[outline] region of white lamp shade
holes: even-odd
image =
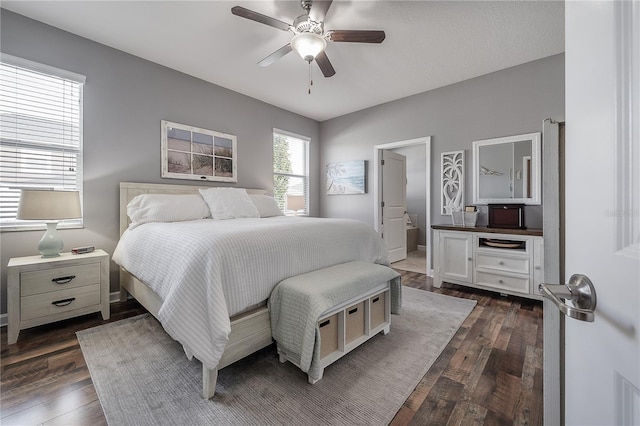
[[[17,215],[17,219],[26,220],[57,220],[81,218],[81,205],[78,191],[31,190],[22,189]]]
[[[320,35],[315,33],[305,32],[306,33],[301,33],[294,36],[290,43],[293,50],[295,50],[305,61],[312,62],[319,53],[325,50],[327,43],[325,39]]]
[[[305,208],[305,200],[303,195],[288,195],[287,193],[287,206],[286,206],[288,210],[296,211],[301,210]]]

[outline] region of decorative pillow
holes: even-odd
[[[195,220],[206,218],[210,215],[209,209],[207,205],[199,194],[142,194],[133,198],[127,206],[127,213],[131,221],[130,228],[133,228],[138,225],[150,222],[173,222]]]
[[[250,199],[256,207],[258,211],[261,218],[264,218],[276,216],[282,216],[283,214],[274,198],[270,196],[259,194],[249,194]]]
[[[206,189],[199,189],[200,193],[209,207],[212,219],[216,219],[221,220],[237,218],[260,218],[258,210],[251,200],[245,189],[233,188],[208,188]]]

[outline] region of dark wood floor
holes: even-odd
[[[421,274],[402,271],[404,285],[453,296],[477,300],[478,304],[432,367],[395,416],[392,425],[465,425],[474,424],[497,425],[503,424],[542,425],[542,303],[514,297],[501,297],[492,293],[451,285],[438,289],[432,288],[431,279]],[[22,331],[17,344],[7,346],[5,326],[0,333],[0,410],[0,423],[4,425],[94,425],[107,424],[75,335],[76,331],[105,323],[98,313]],[[142,313],[144,309],[134,301],[112,304],[111,322]]]

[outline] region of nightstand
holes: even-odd
[[[8,344],[16,343],[20,330],[90,313],[101,311],[104,321],[110,318],[109,293],[109,256],[104,250],[96,250],[92,253],[75,255],[68,253],[61,253],[59,257],[45,258],[34,256],[11,258],[8,264],[8,292],[7,297],[8,307]]]

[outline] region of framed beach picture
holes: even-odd
[[[237,140],[236,136],[219,132],[161,120],[161,177],[166,178],[231,182],[237,182]]]
[[[326,169],[326,190],[328,195],[366,194],[366,160],[344,162],[332,163],[327,164]]]

